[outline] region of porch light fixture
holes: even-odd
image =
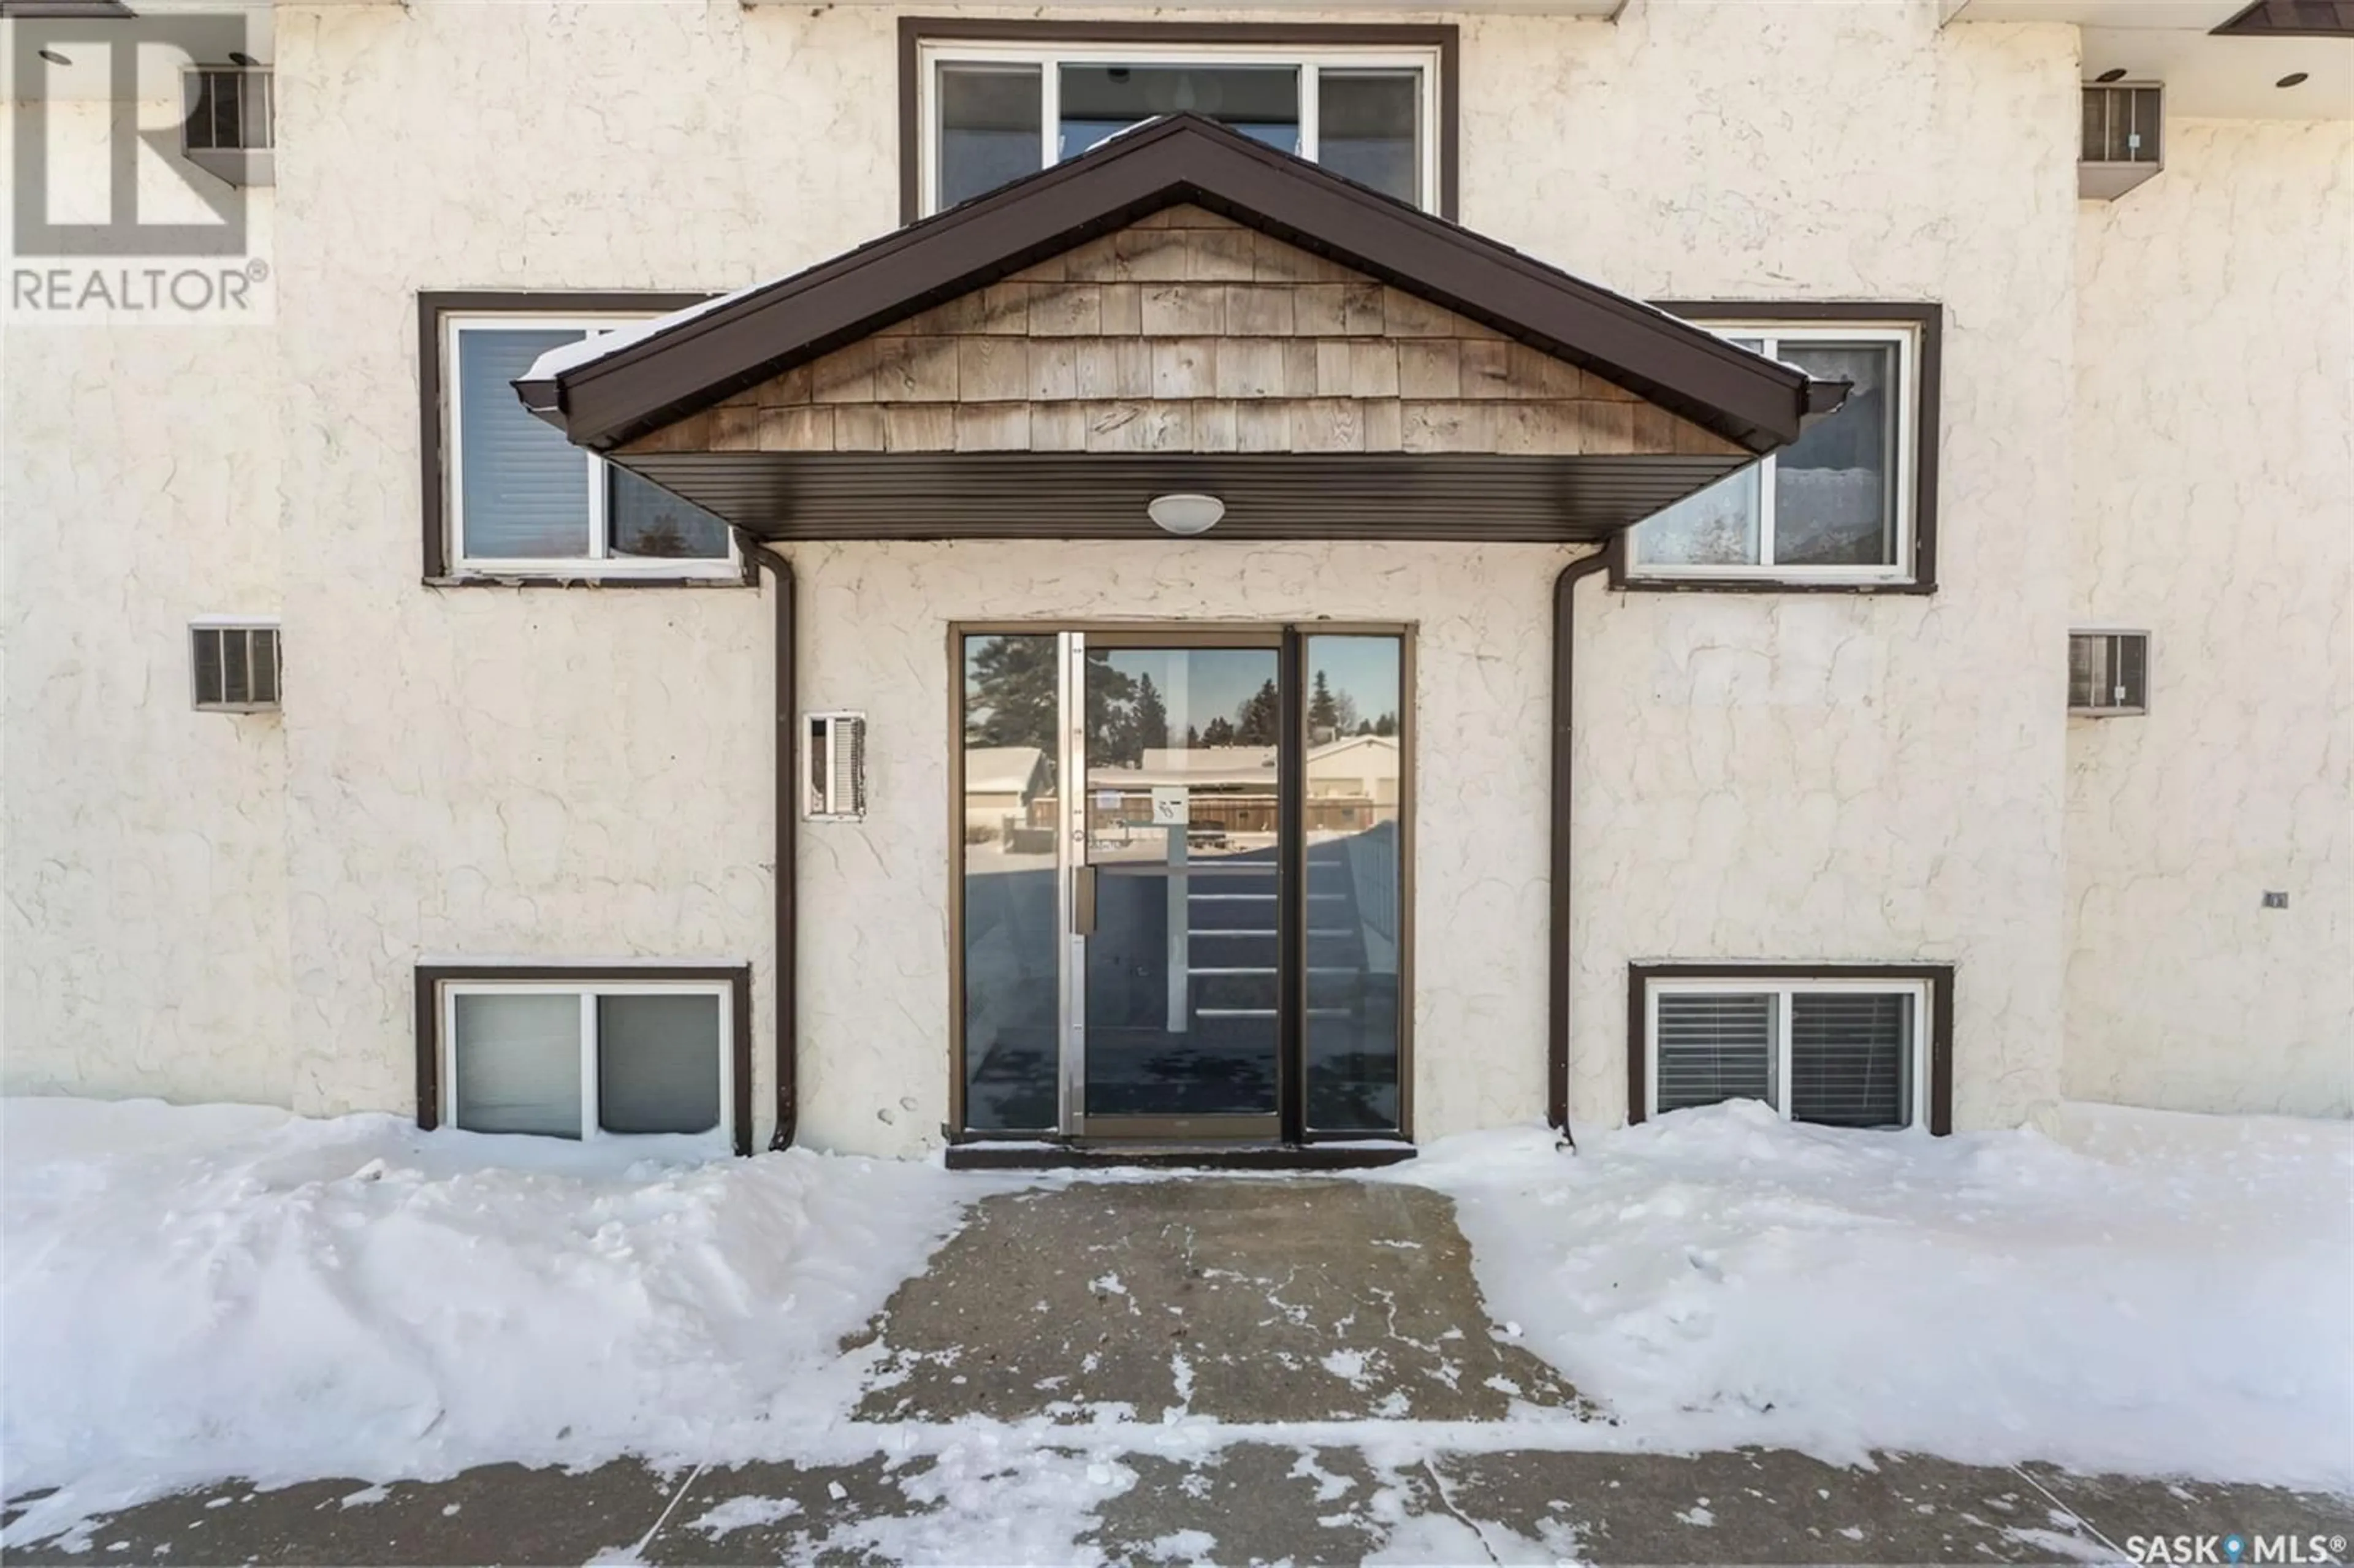
[[[1172,493],[1154,497],[1148,504],[1148,515],[1158,527],[1173,535],[1191,536],[1205,533],[1220,521],[1225,510],[1224,502],[1216,496],[1199,493]]]

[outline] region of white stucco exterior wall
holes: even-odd
[[[1991,26],[1937,29],[1927,6],[1648,6],[1606,27],[1498,17],[1466,29],[1465,144],[1523,136],[1513,157],[1466,164],[1466,220],[1594,279],[1651,299],[1935,301],[1946,307],[1938,592],[1934,598],[1613,594],[1589,583],[1582,593],[1571,1111],[1606,1126],[1626,1113],[1627,969],[1630,960],[1934,961],[1956,963],[1956,1125],[2011,1124],[2059,1092],[2062,1000],[2060,822],[2065,530],[2053,524],[2069,504],[2076,66],[2072,28]],[[1526,104],[1559,102],[1576,133],[1526,138]]]
[[[2345,1116],[2354,1106],[2354,127],[2344,122],[2186,122],[2171,127],[2165,172],[2115,204],[2086,204],[2080,222],[2077,530],[2071,611],[2079,625],[2147,629],[2151,634],[2151,695],[2147,717],[2071,721],[2068,737],[2069,962],[2067,1092],[2075,1097],[2175,1107]],[[2287,893],[2286,910],[2262,908],[2264,891]]]
[[[890,228],[898,218],[893,14],[713,5],[281,6],[277,327],[233,337],[5,328],[6,1086],[269,1101],[315,1112],[413,1107],[412,971],[421,958],[753,962],[758,1137],[771,1098],[769,604],[758,591],[447,588],[420,585],[417,295],[422,290],[717,290],[794,270]],[[2016,1122],[2061,1091],[2063,1007],[2105,1005],[2064,981],[2073,843],[2061,640],[2072,612],[2067,520],[2087,456],[2077,257],[2074,33],[2064,27],[1935,27],[1931,5],[1636,5],[1616,25],[1520,16],[1462,19],[1463,220],[1599,281],[1651,298],[1936,300],[1946,307],[1939,593],[1934,597],[1624,595],[1581,590],[1572,1115],[1585,1123],[1624,1114],[1626,964],[1635,959],[1935,960],[1958,964],[1956,1122]],[[863,825],[810,824],[802,835],[803,1136],[820,1146],[906,1154],[935,1142],[948,1097],[947,626],[958,618],[1355,617],[1417,622],[1423,744],[1417,879],[1416,1132],[1426,1137],[1543,1111],[1546,700],[1552,550],[1231,546],[1211,542],[1125,546],[827,546],[803,549],[802,703],[864,708],[875,721],[874,814]],[[283,615],[288,662],[283,720],[196,716],[185,705],[186,619],[248,608]],[[2299,863],[2346,883],[2343,827],[2336,845]],[[2128,432],[2096,460],[2124,472],[2147,457]],[[2179,139],[2151,197],[2199,157]],[[2182,1048],[2203,1062],[2233,1047],[2205,1034]]]

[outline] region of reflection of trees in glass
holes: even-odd
[[[1114,666],[1109,652],[1087,652],[1085,690],[1089,757],[1092,764],[1135,767],[1140,764],[1142,745],[1138,724],[1138,679]],[[1161,729],[1165,738],[1166,709],[1161,710]]]
[[[1211,720],[1199,733],[1198,743],[1204,747],[1228,747],[1236,744],[1236,732],[1233,722],[1222,716]]]
[[[1056,640],[1051,636],[1006,636],[971,639],[968,644],[965,739],[972,746],[1034,746],[1051,753],[1057,745],[1058,679]],[[1114,667],[1108,652],[1090,652],[1085,684],[1090,748],[1102,762],[1133,765],[1140,760],[1138,680]],[[1166,711],[1156,690],[1151,702],[1164,745],[1167,725]]]
[[[1280,702],[1275,683],[1270,678],[1237,708],[1234,744],[1244,745],[1270,746],[1278,744],[1280,732]]]
[[[1320,668],[1315,673],[1308,716],[1310,744],[1323,744],[1340,736],[1372,732],[1362,726],[1354,699],[1346,691],[1332,692],[1326,672]]]
[[[1055,747],[1058,697],[1055,638],[1014,636],[975,639],[968,642],[966,722],[966,743],[972,746],[1033,746],[1052,752]]]
[[[1149,673],[1138,676],[1135,698],[1133,722],[1136,745],[1140,751],[1168,747],[1168,714],[1161,694]]]

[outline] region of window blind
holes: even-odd
[[[1912,996],[1903,993],[1801,992],[1792,996],[1790,1083],[1790,1114],[1797,1120],[1850,1127],[1903,1126],[1909,1120],[1910,1092],[1907,1077],[1912,1026]]]
[[[454,999],[456,1126],[467,1130],[488,1133],[533,1133],[577,1139],[581,1136],[581,1009],[578,995],[566,994],[462,994]]]
[[[1662,1112],[1740,1097],[1774,1101],[1773,1069],[1776,1054],[1774,997],[1764,994],[1669,993],[1657,997],[1657,1109]]]
[[[602,1130],[612,1133],[698,1133],[717,1127],[721,1117],[720,998],[708,994],[617,994],[598,998],[599,1119]]]
[[[457,334],[461,556],[471,559],[571,559],[591,555],[589,461],[560,431],[526,412],[511,386],[543,352],[580,339],[578,328],[537,329],[466,328]]]

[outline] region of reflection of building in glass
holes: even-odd
[[[1028,825],[1030,808],[1043,797],[1051,800],[1052,768],[1044,750],[1033,746],[972,747],[964,753],[964,813],[968,842],[1011,838],[1013,829]]]

